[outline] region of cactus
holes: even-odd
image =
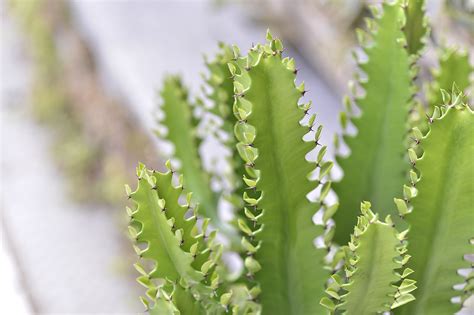
[[[339,310],[345,310],[347,314],[374,314],[390,310],[414,300],[414,296],[410,294],[416,287],[413,280],[406,278],[413,271],[407,268],[402,269],[409,257],[406,253],[406,233],[397,231],[394,227],[389,215],[384,222],[379,221],[378,216],[371,211],[369,202],[364,202],[361,206],[362,215],[358,217],[358,222],[351,237],[349,244],[343,248],[345,259],[344,277],[337,274],[332,276],[332,281],[326,291],[329,296],[338,301],[337,305],[330,298],[322,298],[322,304],[332,311]]]
[[[370,200],[381,215],[396,214],[395,208],[392,201],[393,197],[402,193],[401,189],[408,164],[404,157],[406,147],[403,141],[407,128],[406,124],[409,108],[409,101],[411,94],[410,59],[406,50],[403,46],[405,42],[400,22],[404,12],[399,5],[384,5],[383,15],[371,21],[371,33],[362,33],[366,36],[373,36],[373,45],[364,47],[369,60],[359,66],[367,74],[368,80],[360,82],[365,91],[364,97],[356,97],[355,102],[359,107],[362,113],[357,117],[344,112],[352,123],[357,129],[357,135],[344,134],[343,138],[350,150],[350,156],[337,156],[337,161],[344,173],[342,180],[333,184],[334,189],[339,198],[340,210],[335,215],[336,226],[335,239],[339,244],[345,244],[349,239],[349,232],[356,222],[358,213],[358,206],[362,200]],[[391,80],[383,79],[391,76]],[[348,123],[344,122],[343,127]]]
[[[425,12],[426,0],[418,0],[416,1],[408,1],[403,5],[406,19],[406,23],[403,29],[407,44],[406,48],[409,54],[412,55],[420,54],[425,45],[429,31],[429,27],[427,17],[425,16]]]
[[[152,261],[153,269],[147,272],[141,264],[135,264],[136,269],[142,274],[137,280],[147,288],[147,295],[154,303],[151,309],[165,309],[172,313],[176,310],[193,309],[192,313],[212,312],[218,314],[224,312],[227,305],[219,300],[225,293],[219,294],[217,290],[219,286],[219,276],[216,270],[216,264],[222,253],[222,246],[214,242],[216,231],[208,233],[207,228],[210,219],[205,219],[201,226],[197,227],[198,217],[198,210],[191,205],[190,194],[188,194],[186,204],[180,205],[179,199],[183,190],[182,184],[176,187],[172,185],[173,173],[170,168],[166,173],[162,173],[146,169],[144,165],[138,165],[137,174],[139,180],[137,189],[133,192],[127,188],[129,198],[133,200],[136,205],[135,209],[127,209],[130,219],[129,234],[138,243],[134,246],[139,257]],[[144,304],[149,307],[148,300],[143,298]],[[147,248],[141,249],[139,244],[143,244]],[[162,280],[158,285],[154,280]],[[187,213],[192,216],[186,218]]]
[[[161,107],[164,113],[164,117],[160,122],[168,128],[166,139],[170,141],[174,146],[174,155],[180,160],[182,173],[186,175],[186,187],[194,193],[196,199],[202,206],[205,212],[203,214],[212,219],[215,224],[219,223],[217,215],[217,197],[210,188],[209,176],[202,169],[198,151],[198,139],[196,133],[193,116],[193,107],[196,105],[191,105],[188,98],[188,92],[178,77],[170,77],[165,81],[164,86],[161,92],[163,103]]]
[[[237,121],[232,109],[234,100],[234,89],[232,77],[228,64],[235,61],[240,55],[237,47],[233,47],[220,43],[220,51],[212,61],[207,61],[206,63],[209,73],[206,79],[207,86],[209,91],[207,96],[212,103],[211,113],[220,117],[223,121],[221,130],[228,136],[224,139],[218,137],[225,146],[230,149],[231,155],[228,161],[231,167],[230,174],[227,174],[230,180],[230,194],[226,197],[237,207],[242,207],[242,202],[241,197],[244,191],[244,187],[242,178],[245,173],[245,168],[241,161],[236,145],[236,140],[233,134],[234,125]]]
[[[218,56],[209,62],[206,91],[212,106],[206,107],[199,101],[192,103],[178,78],[166,79],[162,92],[164,119],[160,122],[169,129],[166,138],[175,145],[175,156],[181,163],[179,185],[173,186],[174,171],[168,162],[166,174],[149,170],[140,164],[138,168],[138,189],[126,189],[136,208],[130,210],[130,235],[140,258],[153,263],[135,266],[141,275],[137,280],[147,288],[144,303],[152,314],[372,314],[384,312],[407,314],[445,314],[455,312],[472,292],[472,274],[464,278],[455,276],[459,269],[470,267],[464,257],[472,252],[473,192],[471,182],[473,175],[472,156],[473,112],[466,103],[468,98],[451,81],[465,77],[464,72],[452,73],[447,69],[429,85],[431,94],[441,81],[454,89],[438,91],[444,104],[426,119],[424,110],[414,98],[418,59],[423,52],[427,29],[423,5],[384,4],[368,23],[369,33],[358,33],[373,43],[363,45],[369,61],[359,66],[368,76],[367,80],[358,80],[366,95],[355,94],[355,101],[363,113],[358,117],[352,116],[352,102],[346,102],[346,110],[341,116],[342,128],[353,122],[359,132],[354,137],[345,133],[343,137],[351,152],[347,157],[338,156],[337,160],[344,173],[341,181],[331,184],[332,161],[325,156],[328,147],[321,143],[322,126],[315,124],[311,103],[299,103],[306,91],[304,83],[296,84],[297,69],[293,59],[285,57],[282,43],[268,32],[266,43],[254,45],[247,54],[241,55],[239,49],[221,44]],[[233,152],[231,163],[232,178],[240,178],[240,183],[233,183],[231,192],[237,200],[235,218],[231,223],[220,222],[218,214],[220,198],[226,197],[224,190],[210,190],[208,176],[199,162],[199,139],[195,133],[201,116],[193,116],[195,105],[208,114],[221,116],[223,132],[232,134],[221,141]],[[232,274],[222,254],[232,251],[239,253],[244,266],[239,275]],[[329,198],[333,185],[339,204]],[[453,286],[464,282],[463,292],[454,291]],[[222,238],[231,239],[230,246],[220,242]],[[429,131],[423,132],[416,125],[428,126]],[[412,120],[414,114],[427,120]],[[221,230],[209,232],[211,226]]]
[[[315,116],[308,114],[311,103],[298,105],[299,98],[305,94],[304,83],[296,86],[294,60],[282,57],[283,48],[280,40],[275,40],[267,33],[268,44],[253,47],[239,69],[233,69],[235,96],[234,111],[238,121],[235,126],[235,134],[239,142],[236,146],[246,166],[247,174],[243,177],[248,190],[243,194],[245,218],[239,219],[238,224],[244,235],[244,241],[247,245],[245,263],[247,274],[261,293],[260,298],[267,311],[272,314],[306,314],[320,311],[320,305],[311,298],[321,294],[328,273],[323,267],[326,253],[324,248],[315,249],[311,240],[324,234],[324,226],[314,226],[312,218],[318,207],[325,209],[324,197],[329,191],[331,183],[325,178],[332,166],[332,162],[323,162],[326,147],[320,147],[317,161],[310,163],[304,157],[319,144],[320,128],[315,137],[303,141],[305,134],[317,131],[319,127],[314,125]],[[319,199],[315,204],[309,201],[305,196],[317,187],[321,190]],[[307,178],[316,168],[319,172],[317,180],[313,183]],[[304,126],[299,122],[307,115]]]
[[[414,270],[413,278],[418,282],[417,300],[401,310],[400,314],[444,314],[453,313],[459,310],[459,305],[447,303],[452,297],[472,294],[472,289],[468,285],[463,293],[453,291],[453,285],[463,282],[463,278],[456,274],[460,268],[469,268],[469,262],[464,260],[464,256],[474,252],[474,247],[472,243],[474,215],[473,207],[474,201],[474,189],[472,182],[474,171],[472,160],[474,153],[474,112],[463,101],[463,93],[454,90],[442,108],[435,108],[434,114],[429,120],[429,132],[424,136],[418,131],[414,142],[423,149],[418,158],[414,149],[410,150],[413,163],[412,180],[406,190],[414,190],[406,197],[407,201],[397,200],[403,209],[408,209],[408,201],[413,209],[406,217],[411,229],[408,249],[413,255],[407,266]]]

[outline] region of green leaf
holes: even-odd
[[[455,296],[461,296],[461,292],[453,290],[454,285],[464,281],[457,273],[458,269],[470,267],[470,262],[463,260],[463,256],[474,252],[474,247],[470,242],[473,236],[474,208],[474,187],[473,183],[474,173],[473,161],[474,153],[474,112],[466,105],[448,108],[442,118],[434,119],[429,132],[421,141],[421,146],[424,151],[423,156],[416,161],[416,168],[420,174],[420,181],[416,183],[417,195],[410,203],[414,210],[405,217],[411,227],[408,249],[413,256],[407,266],[414,270],[413,276],[417,282],[419,288],[415,293],[416,301],[404,307],[397,314],[414,314],[421,315],[452,314],[460,309],[460,305],[452,304],[449,300]]]
[[[411,292],[415,289],[414,281],[407,279],[401,279],[401,275],[395,271],[403,267],[401,262],[408,257],[400,254],[405,248],[404,241],[400,241],[399,235],[388,219],[384,222],[379,221],[377,216],[370,209],[370,203],[364,202],[361,206],[362,215],[358,218],[358,222],[348,246],[344,247],[346,281],[329,287],[325,292],[333,299],[332,304],[322,300],[328,309],[346,310],[345,314],[351,315],[368,314],[375,314],[390,310],[412,300]],[[337,276],[335,280],[342,281]]]
[[[209,178],[202,168],[199,156],[196,132],[192,122],[192,106],[189,102],[188,97],[188,93],[178,77],[168,77],[165,81],[161,94],[163,102],[161,108],[164,113],[164,117],[161,123],[168,128],[167,138],[174,146],[174,150],[175,157],[179,159],[181,166],[180,170],[186,179],[184,185],[187,190],[193,192],[193,196],[202,208],[202,214],[211,219],[213,225],[225,234],[232,238],[234,242],[238,242],[236,231],[219,219],[217,206],[218,204],[218,196],[211,190]]]
[[[319,184],[310,182],[306,177],[317,167],[305,159],[306,154],[316,147],[314,140],[307,142],[303,141],[303,136],[311,130],[316,129],[312,125],[302,126],[299,122],[306,114],[304,109],[298,106],[298,101],[305,91],[295,86],[295,73],[291,59],[281,59],[281,44],[272,39],[266,46],[258,45],[251,50],[244,63],[250,66],[244,68],[240,66],[240,73],[236,75],[234,112],[239,119],[235,129],[236,136],[240,141],[241,155],[246,163],[249,180],[244,181],[251,187],[243,197],[247,202],[246,224],[241,220],[241,229],[248,235],[244,242],[251,244],[249,253],[258,263],[250,261],[247,270],[250,284],[254,284],[257,291],[262,291],[259,296],[264,314],[314,314],[324,311],[318,300],[324,295],[324,285],[329,272],[324,269],[324,259],[328,249],[314,247],[314,239],[324,233],[324,227],[315,225],[311,219],[320,206],[327,208],[323,201],[318,204],[311,203],[305,196]],[[251,144],[242,143],[244,126],[254,128],[256,136]],[[256,150],[258,154],[249,154]]]
[[[406,22],[403,29],[406,38],[407,44],[407,50],[410,55],[420,54],[421,51],[425,45],[427,37],[429,32],[429,28],[427,18],[425,15],[426,8],[425,7],[426,5],[425,0],[408,0],[405,6],[405,10]]]
[[[334,217],[336,224],[335,241],[342,245],[349,241],[349,232],[356,223],[360,200],[370,200],[382,216],[396,213],[392,200],[402,193],[401,188],[405,180],[404,176],[408,170],[408,164],[404,158],[406,150],[403,140],[406,134],[406,120],[408,113],[408,102],[411,95],[411,83],[409,57],[399,40],[405,38],[399,26],[404,14],[399,4],[389,5],[385,4],[382,17],[376,19],[378,31],[373,35],[374,41],[373,45],[365,48],[368,58],[368,62],[359,66],[368,76],[368,82],[360,83],[365,90],[365,96],[355,100],[362,112],[361,116],[350,118],[357,130],[357,136],[344,135],[344,139],[351,152],[348,157],[337,156],[337,161],[344,173],[342,180],[332,185],[338,196],[340,207]]]
[[[433,109],[436,106],[440,106],[444,103],[440,90],[451,91],[454,83],[461,91],[465,91],[470,85],[469,77],[473,71],[473,67],[469,64],[469,57],[467,53],[455,48],[445,48],[441,50],[439,60],[439,68],[433,72],[433,80],[429,87],[427,94],[429,108]]]

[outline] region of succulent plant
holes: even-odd
[[[446,314],[456,312],[472,293],[473,274],[458,276],[459,269],[470,267],[466,255],[473,253],[474,221],[473,155],[474,114],[463,91],[468,87],[471,68],[464,54],[444,48],[440,69],[425,90],[427,102],[422,102],[417,62],[424,49],[428,28],[424,13],[424,4],[395,2],[374,8],[366,32],[358,31],[366,61],[359,65],[361,73],[353,87],[353,95],[344,99],[345,110],[341,115],[342,134],[335,137],[336,152],[344,142],[351,152],[347,156],[338,151],[336,160],[343,173],[342,179],[332,182],[333,162],[326,158],[327,146],[321,143],[322,126],[316,124],[311,103],[299,103],[306,92],[304,83],[296,84],[297,69],[294,60],[283,56],[283,44],[268,32],[266,44],[253,46],[243,57],[238,48],[224,45],[215,59],[207,62],[209,73],[206,79],[209,102],[189,99],[187,90],[177,76],[167,79],[161,92],[163,117],[160,122],[169,132],[161,138],[171,141],[175,149],[173,158],[179,161],[176,171],[169,161],[165,174],[138,165],[138,189],[126,188],[135,206],[129,210],[131,238],[136,241],[135,250],[144,263],[135,265],[141,275],[137,280],[147,288],[144,303],[152,314],[372,314],[386,312],[401,314]],[[201,138],[198,132],[207,117],[220,117],[218,127],[213,126],[213,132],[230,153],[230,189],[210,188],[210,179],[216,176],[201,166],[199,151]],[[233,201],[235,217],[230,223],[219,219],[223,199]],[[235,275],[223,255],[239,253],[244,269]],[[355,135],[346,131],[351,123],[358,130]],[[328,196],[332,190],[337,195],[338,203]],[[462,291],[454,290],[455,285],[463,283]]]

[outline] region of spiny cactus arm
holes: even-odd
[[[404,0],[403,6],[406,20],[405,24],[402,28],[406,39],[406,49],[412,57],[411,69],[412,73],[412,97],[409,103],[410,110],[408,118],[409,126],[412,127],[421,127],[421,123],[425,121],[425,108],[419,97],[417,97],[419,90],[419,84],[417,84],[416,80],[420,71],[418,61],[422,54],[428,40],[430,30],[427,16],[426,15],[426,0]]]
[[[430,109],[430,116],[435,106],[439,106],[443,104],[443,99],[440,90],[442,89],[451,92],[454,82],[460,90],[464,91],[469,87],[470,83],[469,77],[474,70],[473,66],[469,62],[469,57],[467,52],[454,48],[445,48],[440,51],[439,64],[439,68],[433,71],[433,81],[429,86],[427,91],[428,105]]]
[[[213,220],[217,218],[217,202],[215,197],[210,189],[209,180],[206,175],[202,170],[198,150],[196,132],[192,122],[193,118],[192,107],[188,99],[188,91],[183,85],[179,77],[169,77],[165,80],[161,95],[163,102],[161,108],[164,113],[164,117],[161,122],[168,130],[166,137],[174,146],[174,153],[181,163],[181,167],[180,171],[186,176],[186,188],[194,192],[194,196],[205,209],[205,215]]]
[[[226,309],[227,305],[222,305],[219,301],[216,292],[219,285],[219,279],[215,267],[222,252],[222,246],[214,244],[215,231],[208,233],[207,228],[209,220],[205,219],[199,229],[197,225],[197,209],[192,209],[189,193],[186,204],[182,205],[178,202],[183,190],[182,186],[174,187],[172,183],[173,174],[170,170],[164,173],[148,170],[142,164],[137,168],[138,186],[134,193],[127,187],[127,193],[136,205],[136,210],[128,209],[128,213],[131,219],[129,229],[131,237],[137,241],[135,248],[139,257],[151,262],[154,266],[152,270],[148,271],[140,264],[134,265],[141,275],[137,280],[147,288],[147,295],[152,301],[156,300],[160,303],[161,294],[166,297],[165,300],[171,300],[179,311],[189,306],[189,302],[180,303],[180,301],[196,300],[199,307],[194,307],[194,314],[220,313]],[[186,218],[187,212],[193,211],[191,218]]]
[[[328,273],[323,266],[327,249],[314,247],[314,238],[324,235],[324,227],[315,225],[311,219],[319,208],[328,208],[323,201],[330,188],[330,182],[326,180],[326,176],[332,166],[332,162],[323,162],[325,146],[320,151],[317,164],[306,161],[305,155],[315,148],[320,136],[321,128],[317,131],[314,139],[304,141],[303,136],[312,130],[315,116],[310,117],[306,126],[302,126],[300,122],[308,112],[310,104],[298,105],[298,101],[305,92],[304,85],[295,86],[295,68],[293,59],[282,58],[282,44],[267,33],[268,42],[265,46],[258,45],[250,50],[242,68],[231,67],[234,76],[235,98],[234,111],[239,121],[235,127],[235,134],[239,141],[237,148],[246,165],[248,175],[243,179],[248,188],[243,196],[245,202],[244,215],[238,222],[241,229],[245,236],[241,244],[248,251],[244,261],[250,284],[255,283],[250,292],[251,298],[258,298],[262,305],[263,312],[269,314],[314,314],[323,311],[318,302],[324,291],[324,286]],[[306,195],[318,186],[322,189],[317,204],[309,202]],[[319,168],[319,183],[311,183],[308,179],[308,175]],[[330,234],[325,241],[330,242]],[[328,220],[331,214],[327,212]]]
[[[462,104],[462,93],[453,93],[448,102],[448,109],[435,109],[434,116],[430,118],[430,131],[424,136],[417,130],[416,141],[424,152],[419,159],[414,149],[410,149],[410,157],[416,170],[411,171],[411,185],[405,188],[409,208],[406,202],[400,199],[395,200],[404,214],[412,210],[406,217],[411,229],[408,250],[414,255],[407,266],[415,271],[413,276],[417,282],[416,301],[402,308],[397,314],[417,314],[421,315],[452,314],[460,309],[461,305],[451,303],[450,299],[463,294],[452,287],[464,281],[458,273],[459,268],[469,268],[469,262],[464,259],[465,255],[474,253],[473,238],[474,206],[474,187],[472,183],[474,176],[473,158],[474,154],[474,113],[466,104]],[[467,288],[466,295],[472,294],[472,289]]]
[[[218,204],[218,196],[211,190],[209,178],[202,168],[199,156],[196,133],[192,120],[193,120],[192,105],[190,105],[188,98],[188,93],[178,77],[168,77],[165,81],[161,94],[163,102],[161,108],[164,113],[164,117],[160,123],[167,127],[168,131],[166,137],[174,146],[175,151],[174,154],[179,160],[181,164],[180,170],[186,179],[185,185],[187,190],[193,192],[195,198],[202,207],[203,211],[203,215],[211,219],[212,224],[222,232],[232,238],[236,242],[236,233],[230,226],[219,219],[217,206]]]
[[[372,31],[374,45],[363,47],[368,57],[368,62],[360,64],[360,68],[368,75],[368,81],[361,82],[361,86],[365,89],[365,95],[355,100],[362,113],[359,117],[347,117],[343,112],[343,127],[345,127],[349,118],[357,129],[356,136],[345,134],[343,138],[351,152],[349,156],[337,156],[337,161],[344,173],[342,180],[333,184],[334,189],[339,198],[340,208],[333,217],[336,223],[335,241],[340,244],[346,244],[349,240],[349,232],[356,223],[357,219],[359,204],[361,200],[370,200],[383,217],[388,214],[396,214],[392,201],[393,197],[401,195],[401,188],[405,180],[404,175],[408,170],[409,166],[404,158],[405,146],[403,140],[407,132],[406,121],[409,109],[409,100],[412,94],[410,60],[409,56],[403,47],[404,37],[401,29],[403,18],[403,11],[399,4],[383,4],[383,16],[375,18],[372,27],[376,27],[378,31]]]
[[[331,282],[326,291],[329,297],[322,298],[321,303],[333,313],[341,310],[345,310],[344,314],[352,315],[363,314],[374,314],[388,311],[413,300],[415,298],[409,293],[416,289],[415,282],[406,278],[411,272],[408,268],[404,270],[403,266],[410,257],[405,255],[406,247],[404,238],[407,233],[398,233],[388,215],[384,223],[379,220],[377,215],[370,211],[370,202],[362,202],[361,207],[362,215],[358,217],[358,222],[355,228],[348,246],[344,246],[345,258],[345,276],[341,277],[337,275],[332,276]],[[402,269],[401,273],[398,269]]]
[[[232,74],[227,63],[233,63],[235,64],[239,62],[240,52],[236,46],[232,47],[222,43],[219,43],[220,51],[212,61],[206,62],[209,73],[206,79],[206,82],[209,88],[208,98],[212,101],[213,105],[211,112],[222,118],[223,124],[222,129],[227,133],[229,137],[221,142],[231,150],[230,164],[231,168],[230,180],[232,185],[232,192],[237,198],[232,199],[240,201],[243,193],[243,187],[242,178],[245,173],[245,169],[236,147],[236,141],[233,130],[234,126],[237,121],[232,109],[234,101],[234,91]],[[240,203],[238,206],[242,206]]]
[[[421,51],[424,47],[429,34],[429,26],[427,18],[425,14],[426,10],[426,5],[425,0],[405,0],[404,9],[406,18],[406,22],[403,28],[407,43],[407,50],[410,55],[419,55]]]
[[[206,82],[210,90],[207,96],[213,102],[212,113],[220,117],[224,120],[224,130],[232,134],[234,125],[236,120],[232,112],[233,98],[233,79],[227,64],[238,57],[238,51],[234,50],[229,46],[223,43],[219,43],[219,50],[214,59],[210,61],[206,61],[206,65],[209,72],[208,76],[206,78]]]

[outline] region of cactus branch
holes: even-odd
[[[342,245],[349,241],[349,232],[356,223],[358,206],[361,200],[370,200],[381,215],[396,214],[392,201],[393,197],[400,195],[405,175],[409,167],[404,158],[405,146],[403,140],[406,134],[406,121],[409,109],[409,100],[412,94],[410,67],[410,59],[404,47],[404,36],[401,30],[403,19],[403,11],[399,4],[383,4],[383,16],[376,18],[371,31],[365,36],[373,36],[373,44],[369,46],[365,45],[364,49],[368,57],[368,62],[360,64],[360,68],[367,74],[369,80],[360,83],[365,91],[365,95],[355,100],[362,113],[359,117],[348,117],[357,129],[356,136],[345,134],[343,139],[351,151],[350,155],[346,157],[339,155],[337,161],[344,173],[342,180],[334,183],[333,187],[339,198],[340,208],[335,215],[336,226],[335,241]]]
[[[396,200],[401,211],[405,214],[411,230],[408,249],[414,255],[407,266],[415,271],[413,275],[419,287],[415,295],[416,301],[402,308],[397,314],[452,314],[460,309],[460,304],[452,304],[450,299],[464,294],[453,289],[454,284],[463,283],[463,278],[458,275],[458,268],[469,268],[469,263],[463,257],[474,252],[474,247],[472,243],[474,215],[474,191],[472,183],[474,176],[472,161],[474,154],[474,113],[463,101],[463,95],[459,92],[453,92],[443,108],[435,108],[433,116],[429,117],[429,132],[424,136],[419,134],[419,145],[424,152],[418,154],[411,148],[410,158],[415,168],[411,173],[411,183],[405,189],[405,201]],[[472,294],[472,289],[467,288],[466,295]]]
[[[410,292],[416,289],[415,281],[406,278],[412,270],[403,268],[409,257],[406,253],[405,233],[398,233],[389,215],[384,222],[379,220],[377,215],[370,210],[370,203],[364,201],[361,206],[362,215],[358,217],[358,222],[351,237],[351,241],[343,249],[345,253],[345,274],[343,278],[336,274],[333,276],[326,292],[329,295],[320,302],[333,313],[338,310],[345,310],[345,314],[351,315],[366,314],[374,314],[389,311],[415,299]]]
[[[296,87],[294,60],[282,57],[283,45],[267,32],[267,45],[256,45],[244,60],[242,68],[231,67],[235,73],[235,97],[234,112],[239,121],[235,127],[239,153],[246,164],[247,174],[244,181],[248,188],[243,197],[246,204],[244,211],[245,217],[239,220],[239,225],[244,235],[243,244],[247,251],[245,264],[250,282],[255,284],[250,293],[257,295],[262,304],[263,311],[268,314],[309,314],[321,312],[322,308],[315,297],[323,297],[325,280],[328,274],[324,267],[324,258],[327,252],[326,248],[315,248],[314,239],[324,234],[324,227],[315,225],[311,218],[320,207],[327,208],[324,200],[330,188],[330,182],[325,179],[333,163],[323,161],[325,147],[314,165],[306,160],[305,155],[316,147],[320,136],[320,130],[313,140],[305,142],[302,137],[312,130],[320,129],[314,127],[314,116],[307,117],[307,122],[303,127],[300,122],[308,113],[311,104],[298,105],[298,101],[305,92],[304,83]],[[306,195],[319,186],[320,198],[315,204],[309,201]],[[316,167],[319,172],[318,182],[311,182],[306,178]]]

